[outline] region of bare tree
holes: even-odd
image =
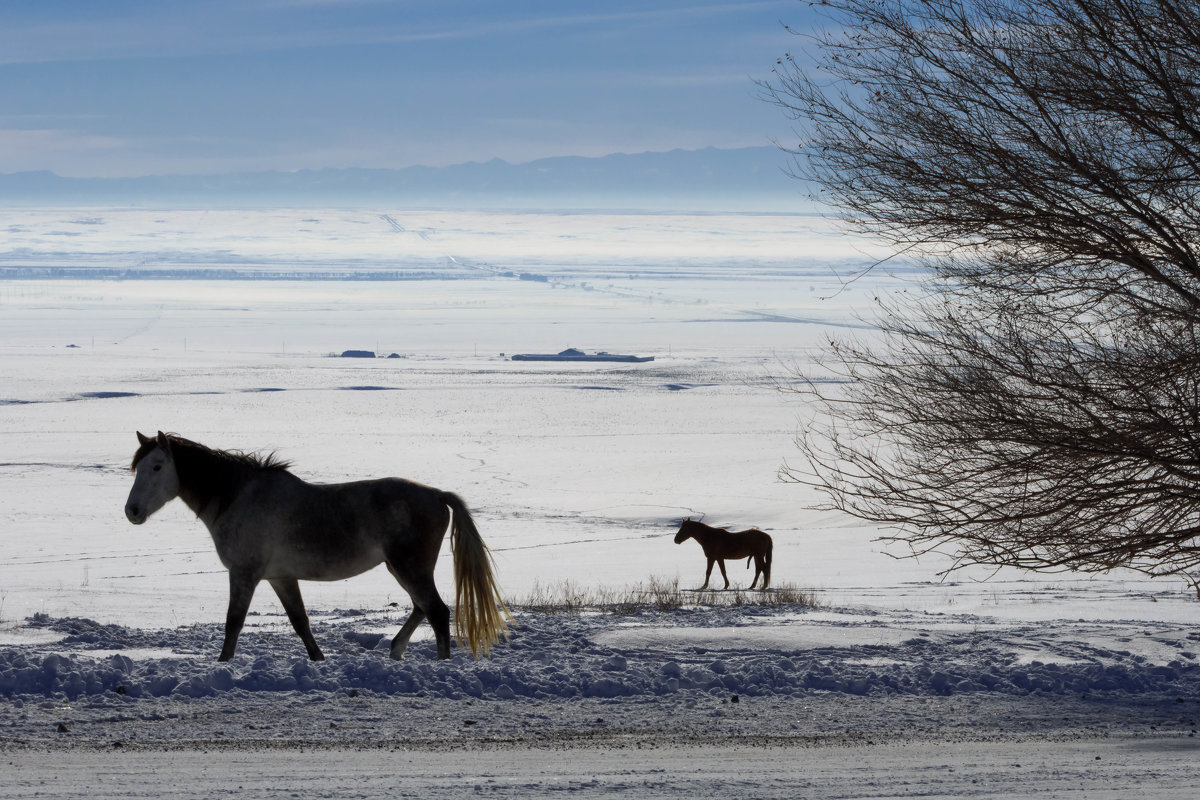
[[[1128,567],[1153,575],[1181,575],[1200,590],[1200,318],[1200,1],[1196,0],[823,0],[831,22],[827,32],[805,37],[803,53],[783,58],[764,90],[797,121],[796,170],[856,227],[921,260],[931,276],[926,298],[881,312],[882,344],[832,340],[824,365],[841,380],[803,385],[815,412],[797,439],[803,459],[784,473],[826,492],[832,506],[887,527],[914,552],[949,551],[957,563],[1097,571]]]

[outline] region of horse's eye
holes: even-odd
[[[156,472],[161,470],[162,469],[162,465],[155,465],[152,470]]]

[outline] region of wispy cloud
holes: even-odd
[[[793,0],[532,0],[518,5],[486,0],[206,0],[202,4],[154,0],[58,0],[54,3],[0,3],[0,70],[4,101],[0,116],[0,171],[47,169],[70,175],[127,175],[155,173],[454,163],[500,157],[514,162],[547,156],[741,145],[774,135],[775,110],[753,99],[751,76],[769,69],[788,39],[777,21],[803,8]]]
[[[258,5],[265,8],[304,8],[327,7],[366,6],[373,5],[396,4],[397,0],[265,0]]]
[[[324,15],[312,18],[289,11],[354,7],[410,8],[414,5],[383,0],[271,0],[261,3],[161,4],[148,13],[103,19],[5,23],[0,11],[0,64],[140,58],[163,58],[312,48],[479,39],[519,36],[544,32],[620,30],[623,26],[684,24],[688,20],[754,13],[765,9],[790,7],[793,3],[777,0],[743,3],[690,4],[665,7],[550,15],[536,13],[514,14],[509,6],[500,6],[501,14],[454,13],[455,3],[440,5],[441,13],[423,9],[423,14],[392,14],[362,22],[359,15],[342,20]]]
[[[0,129],[0,172],[11,172],[28,170],[31,160],[50,158],[59,163],[76,160],[92,164],[96,159],[130,147],[128,141],[119,137],[106,136],[80,130],[45,128]]]

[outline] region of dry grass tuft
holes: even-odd
[[[785,584],[765,590],[736,589],[699,591],[680,588],[678,578],[651,576],[647,581],[624,587],[583,587],[568,580],[552,585],[536,583],[530,593],[509,605],[515,610],[547,614],[580,613],[587,611],[598,611],[621,615],[631,615],[647,611],[669,611],[687,608],[719,608],[749,606],[776,607],[795,605],[814,607],[819,605],[814,592]]]

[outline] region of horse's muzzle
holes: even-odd
[[[139,525],[143,523],[146,519],[145,515],[138,506],[130,504],[125,507],[125,511],[127,518],[132,524]]]

